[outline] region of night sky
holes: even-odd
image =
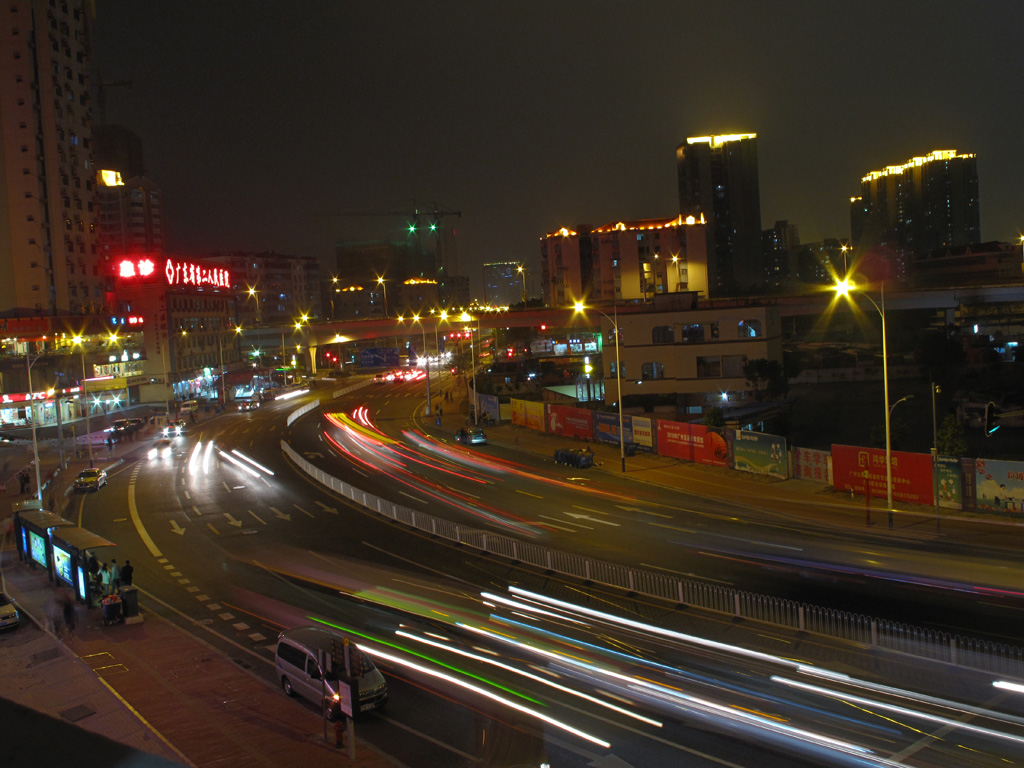
[[[94,29],[96,62],[103,80],[133,83],[106,89],[106,122],[124,125],[142,137],[148,176],[163,189],[168,249],[183,255],[218,250],[270,250],[332,261],[336,241],[400,236],[394,218],[344,218],[340,212],[442,207],[463,212],[455,226],[460,270],[478,287],[482,262],[525,259],[529,271],[539,269],[539,236],[563,226],[678,214],[675,146],[689,136],[741,132],[758,133],[762,227],[784,218],[798,225],[802,241],[849,236],[848,201],[866,172],[942,148],[978,154],[982,239],[1015,240],[1024,229],[1024,155],[1019,137],[1024,126],[1024,3],[1019,0],[704,1],[399,2],[218,0],[159,2],[99,0]]]

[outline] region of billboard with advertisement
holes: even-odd
[[[44,538],[34,531],[28,531],[29,547],[30,558],[43,567],[47,567],[48,563],[46,551],[47,551],[46,542]]]
[[[659,454],[683,460],[723,467],[727,466],[728,458],[728,447],[724,435],[724,430],[707,428],[705,425],[656,419],[656,439]]]
[[[650,417],[630,416],[626,416],[629,421],[632,437],[632,442],[636,445],[638,450],[648,452],[655,452],[655,437],[654,432],[653,421]]]
[[[364,348],[359,350],[359,365],[362,367],[396,367],[400,365],[400,354],[398,348]]]
[[[851,490],[862,495],[868,492],[875,498],[887,498],[887,484],[884,449],[837,445],[832,446],[833,467],[833,487],[839,490]],[[893,499],[909,503],[932,505],[934,501],[932,459],[930,454],[891,451],[892,463],[891,470]]]
[[[554,404],[548,404],[546,408],[547,412],[546,420],[547,424],[547,432],[564,436],[590,441],[593,437],[593,411],[586,409]]]
[[[543,432],[545,431],[544,403],[536,401],[529,401],[518,399],[511,399],[512,411],[512,423],[521,426]]]
[[[72,584],[71,558],[70,553],[54,545],[52,549],[54,560],[54,570],[56,575],[68,584]]]
[[[808,480],[825,484],[831,485],[830,459],[831,455],[829,451],[796,447],[792,447],[791,452],[791,470],[793,478]]]
[[[619,428],[619,418],[618,413],[594,412],[594,437],[595,441],[617,445],[620,445]],[[628,418],[623,418],[623,439],[625,443],[633,442],[631,426]]]
[[[489,416],[492,421],[496,423],[500,420],[500,411],[499,398],[494,395],[490,395],[478,394],[478,400],[480,408],[481,416],[485,415]]]
[[[974,472],[975,510],[1013,516],[1024,515],[1024,462],[981,459],[976,459]]]
[[[954,509],[963,509],[963,476],[960,457],[947,457],[937,456],[935,462],[935,490],[939,507]]]
[[[788,478],[788,457],[785,439],[779,436],[744,430],[733,430],[733,468],[737,470],[784,479]]]

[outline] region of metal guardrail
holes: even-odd
[[[661,600],[735,617],[984,671],[1003,676],[1024,677],[1024,648],[933,630],[867,616],[719,586],[606,561],[476,529],[394,503],[354,487],[311,464],[282,439],[280,448],[300,469],[322,485],[377,514],[452,542],[550,572]],[[318,405],[319,401],[294,411],[287,420],[289,424]],[[337,397],[362,385],[335,392]]]

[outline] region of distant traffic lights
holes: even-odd
[[[989,402],[985,408],[985,422],[984,426],[985,432],[985,437],[990,436],[1000,427],[999,423],[999,416],[995,411],[995,405],[993,402]]]

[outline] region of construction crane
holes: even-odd
[[[353,218],[366,217],[403,217],[407,219],[406,230],[410,236],[423,234],[419,225],[420,219],[427,219],[426,232],[438,238],[438,252],[435,258],[442,259],[443,255],[440,251],[441,222],[444,217],[453,217],[461,218],[461,211],[452,210],[433,202],[430,208],[420,208],[413,202],[412,210],[405,210],[385,209],[341,212],[328,215]]]
[[[450,210],[439,205],[435,201],[432,208],[418,208],[414,206],[412,211],[404,210],[379,210],[343,212],[334,215],[346,217],[364,217],[383,216],[412,218],[411,222],[407,224],[407,229],[410,234],[415,234],[418,230],[418,222],[421,217],[429,217],[430,221],[429,228],[430,233],[436,233],[443,217],[450,216],[461,217],[461,211]]]

